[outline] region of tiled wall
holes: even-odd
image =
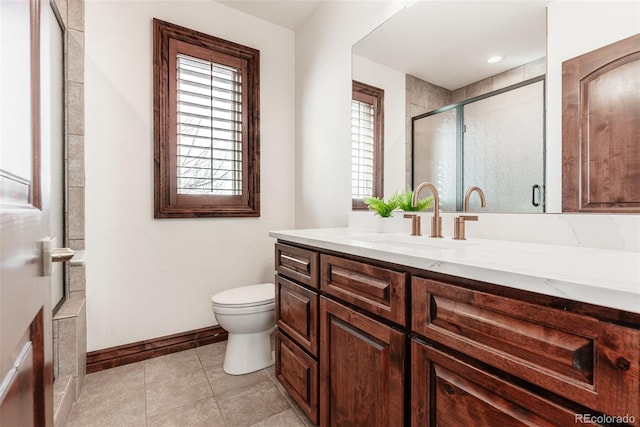
[[[65,140],[66,196],[65,205],[66,245],[75,250],[85,250],[84,194],[85,196],[84,162],[84,0],[54,0],[65,29]],[[86,271],[84,266],[66,267],[66,301],[54,316],[53,322],[54,372],[54,422],[56,426],[65,426],[71,403],[79,396],[86,372],[86,308],[85,303]]]

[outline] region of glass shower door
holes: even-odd
[[[544,81],[534,83],[471,103],[464,105],[463,172],[463,188],[478,186],[483,189],[487,200],[486,210],[490,212],[518,212],[529,213],[544,212]],[[479,207],[478,198],[472,197],[470,205],[472,211]]]

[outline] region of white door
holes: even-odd
[[[42,241],[50,236],[49,199],[49,150],[46,138],[41,139],[40,79],[40,5],[38,0],[1,0],[0,5],[0,254],[0,425],[4,427],[51,426],[53,422],[52,391],[51,278],[43,274]]]

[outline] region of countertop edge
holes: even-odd
[[[372,247],[355,246],[339,238],[328,236],[326,239],[310,235],[321,233],[321,229],[311,230],[306,236],[304,230],[275,231],[270,232],[269,236],[280,240],[369,258],[414,268],[422,269],[444,274],[491,283],[515,289],[592,304],[596,305],[640,314],[640,288],[637,293],[632,290],[613,287],[605,287],[594,284],[573,280],[548,277],[515,271],[498,270],[493,268],[441,259],[435,256],[427,258],[398,253]],[[328,234],[341,229],[326,229]],[[345,229],[344,233],[355,232],[359,231],[349,231]]]

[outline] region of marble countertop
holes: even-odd
[[[636,313],[640,313],[640,252],[483,239],[452,240],[450,236],[439,239],[430,238],[426,236],[410,236],[406,233],[374,233],[370,231],[351,228],[327,228],[275,231],[270,232],[270,236],[282,240],[432,271],[507,286],[514,288],[593,304]]]

